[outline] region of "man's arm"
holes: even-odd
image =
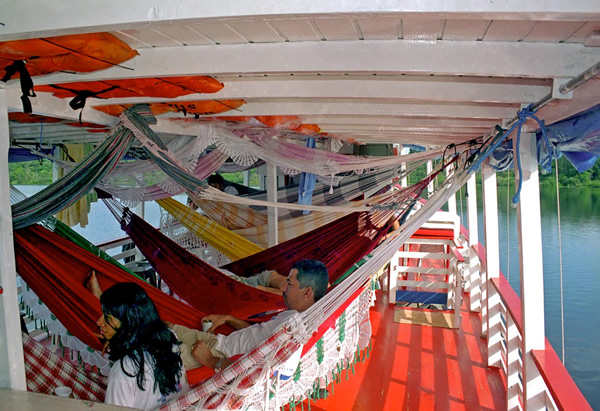
[[[248,327],[252,324],[244,320],[234,317],[230,315],[217,314],[213,314],[202,318],[202,321],[212,321],[212,326],[206,331],[210,333],[214,333],[215,329],[222,325],[226,323],[232,326],[236,329],[240,329]]]
[[[273,270],[272,269],[270,276],[269,286],[276,289],[281,290],[281,295],[282,293],[283,288],[284,289],[287,282],[287,276],[280,275],[277,271]]]

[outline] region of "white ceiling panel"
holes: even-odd
[[[485,35],[483,40],[488,41],[501,41],[516,42],[522,40],[530,33],[537,23],[536,21],[513,21],[495,20],[490,25]]]
[[[321,18],[312,20],[318,29],[323,35],[326,41],[345,40],[356,40],[360,38],[360,33],[357,32],[357,29],[352,19],[348,17],[341,17],[337,18]]]
[[[125,30],[121,31],[121,33],[151,47],[160,47],[181,46],[180,42],[176,40],[171,38],[157,30],[153,29],[147,29],[143,30]]]
[[[139,50],[140,49],[151,47],[151,45],[143,42],[132,36],[119,31],[116,31],[111,33],[112,34],[127,44],[133,49]]]
[[[566,42],[573,43],[583,43],[588,36],[595,31],[600,31],[600,21],[593,21],[591,22],[585,22],[577,31],[573,33],[573,35],[566,40]]]
[[[415,18],[404,18],[402,27],[403,31],[402,35],[405,40],[436,40],[442,37],[443,30],[445,24],[445,20],[439,19]]]
[[[276,19],[271,21],[271,24],[284,36],[285,40],[292,42],[303,41],[320,41],[321,39],[320,35],[315,30],[308,19]]]
[[[248,43],[246,39],[226,24],[220,23],[191,24],[190,27],[216,44],[241,44]]]
[[[228,25],[250,43],[261,43],[280,42],[284,40],[270,25],[262,21],[257,22],[251,21],[237,21],[228,23]]]
[[[176,40],[183,45],[210,45],[215,44],[207,38],[203,36],[191,27],[182,23],[181,25],[162,25],[156,29],[166,35]]]
[[[539,42],[560,42],[570,38],[582,26],[582,22],[555,22],[541,21],[529,33],[524,40],[526,41]]]
[[[491,22],[486,20],[447,20],[445,26],[443,36],[443,40],[449,40],[476,41],[482,39],[488,27]]]
[[[356,21],[365,40],[381,40],[398,39],[401,28],[402,21],[400,17],[391,17],[380,16],[373,18],[357,18]]]

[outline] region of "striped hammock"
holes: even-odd
[[[72,170],[61,178],[34,195],[12,205],[13,225],[14,229],[28,226],[44,219],[70,206],[92,190],[101,179],[114,168],[123,157],[129,148],[133,138],[131,131],[123,127],[117,127],[109,137]]]

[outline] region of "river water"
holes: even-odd
[[[597,352],[600,339],[600,312],[596,310],[600,288],[600,189],[585,189],[561,189],[560,196],[562,252],[565,349],[565,364],[571,375],[593,408],[600,410],[600,357]],[[547,336],[558,355],[562,357],[562,334],[560,292],[560,261],[558,228],[557,197],[555,189],[542,189],[540,193],[544,267],[545,322]],[[516,292],[520,294],[517,223],[516,209],[507,205],[508,194],[506,186],[498,189],[499,206],[500,268]],[[74,229],[96,244],[125,236],[117,221],[100,200],[92,204],[88,226],[82,229],[78,225]],[[147,202],[145,210],[146,219],[154,226],[158,226],[160,218],[159,206],[153,202]],[[477,194],[479,214],[479,239],[484,244],[481,192]],[[466,202],[464,190],[457,194],[457,206],[460,213],[466,214]],[[18,186],[27,196],[43,188],[39,186]],[[175,196],[180,201],[185,201],[185,195]]]
[[[594,410],[600,410],[600,357],[598,353],[600,337],[600,311],[596,311],[596,305],[599,301],[600,291],[600,189],[581,188],[573,189],[561,188],[559,193],[560,201],[560,241],[557,197],[556,188],[547,189],[541,188],[540,195],[544,282],[545,328],[547,337],[559,357],[562,358],[562,340],[560,266],[560,258],[562,253],[562,263],[565,351],[564,358],[566,367]],[[498,187],[500,268],[515,291],[520,295],[519,253],[516,209],[508,205],[515,187]],[[478,186],[478,225],[479,241],[484,244],[482,204],[482,196]],[[464,188],[457,196],[457,208],[461,214],[461,195],[463,213],[466,217],[466,201]]]

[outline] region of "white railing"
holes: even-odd
[[[388,288],[388,301],[393,304],[397,301],[397,292],[404,287],[421,291],[436,290],[447,290],[446,309],[454,310],[454,326],[459,329],[460,323],[460,309],[462,302],[462,289],[463,279],[462,275],[464,259],[455,241],[458,237],[458,218],[446,212],[437,212],[428,222],[423,225],[423,229],[444,230],[452,231],[454,239],[415,238],[411,238],[405,242],[399,250],[395,253],[390,262]],[[439,267],[431,267],[431,261],[437,261]],[[411,246],[416,246],[421,251],[411,250]],[[408,277],[409,273],[414,275],[414,279]],[[427,276],[423,280],[421,276]],[[425,251],[428,247],[429,251]]]
[[[524,392],[523,383],[526,379],[524,366],[525,360],[522,350],[522,331],[521,300],[500,271],[499,277],[490,279],[488,286],[487,304],[488,322],[481,325],[488,338],[488,365],[497,366],[501,369],[507,388],[507,410],[524,410]],[[540,409],[555,410],[591,410],[591,408],[550,344],[546,338],[545,350],[533,350],[527,354],[534,365],[533,370],[527,371],[536,374],[536,385],[539,389],[535,396],[536,402],[540,404]],[[475,249],[478,254],[482,278],[486,278],[486,257],[484,247],[479,244]]]
[[[98,245],[98,248],[106,252],[114,258],[115,260],[120,261],[126,258],[131,257],[136,260],[137,249],[129,237],[124,237],[105,242]],[[133,245],[130,249],[122,250],[124,245]]]

